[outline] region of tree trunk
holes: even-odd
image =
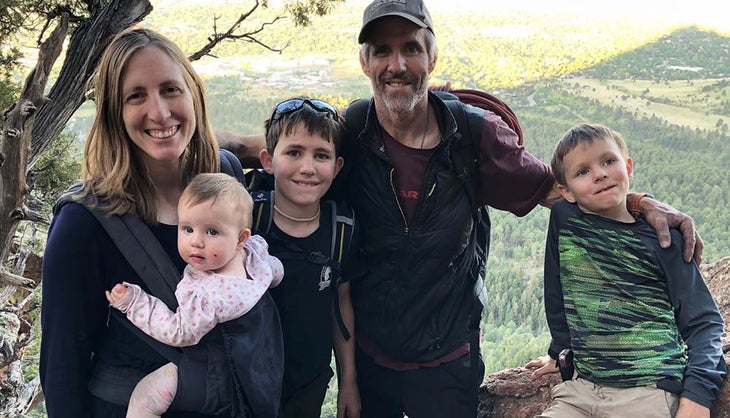
[[[7,306],[9,297],[14,294],[17,286],[31,290],[36,286],[34,282],[7,271],[6,260],[19,222],[24,220],[39,221],[41,217],[26,207],[25,200],[28,190],[25,178],[29,168],[63,129],[72,115],[84,101],[88,83],[103,52],[116,34],[141,20],[153,10],[148,0],[113,0],[109,2],[93,2],[95,9],[90,11],[90,18],[81,23],[72,34],[61,71],[47,98],[43,96],[50,72],[62,49],[68,30],[68,21],[64,16],[54,31],[41,46],[36,66],[27,79],[19,100],[3,114],[3,129],[0,135],[0,369],[0,417],[16,417],[37,403],[40,391],[40,378],[25,382],[20,365],[23,352],[29,341],[29,324],[22,319],[31,308],[25,300],[17,306]]]
[[[68,27],[68,20],[64,17],[50,36],[41,46],[37,63],[27,79],[18,101],[4,115],[0,149],[0,234],[0,260],[5,260],[10,248],[18,222],[28,218],[28,212],[23,201],[27,191],[25,178],[31,130],[37,109],[42,106],[44,100],[43,93],[53,64],[60,54]],[[0,315],[0,416],[14,416],[24,412],[38,391],[38,379],[30,382],[32,386],[28,387],[23,378],[20,360],[28,337],[21,334],[21,318],[12,309]],[[14,292],[13,275],[5,269],[4,262],[0,266],[0,282],[4,283],[1,295],[0,306],[5,307],[7,300]],[[20,284],[31,285],[30,281],[24,283],[20,277]]]
[[[149,0],[112,0],[108,4],[91,11],[91,18],[83,22],[72,34],[64,62],[58,78],[48,94],[49,101],[39,111],[33,131],[29,163],[31,167],[45,149],[57,137],[73,114],[84,101],[88,83],[104,51],[115,35],[126,28],[143,20],[153,10]]]

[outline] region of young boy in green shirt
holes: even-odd
[[[573,373],[568,372],[568,380],[552,389],[552,405],[538,417],[709,417],[711,405],[723,383],[727,371],[722,349],[723,319],[695,264],[682,261],[682,236],[677,230],[672,230],[672,246],[666,249],[660,248],[654,229],[641,219],[636,219],[627,211],[626,198],[633,173],[633,163],[621,134],[603,126],[583,124],[569,130],[556,147],[551,165],[564,200],[552,206],[545,256],[545,308],[552,339],[548,355],[528,363],[527,368],[537,368],[534,378],[555,370],[557,357],[565,357],[560,369],[570,368],[568,350],[572,350]]]

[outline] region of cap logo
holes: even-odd
[[[381,7],[384,6],[392,4],[396,4],[405,6],[407,0],[375,0],[371,5],[371,10],[376,10]]]

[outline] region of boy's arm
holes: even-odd
[[[558,371],[557,364],[558,355],[564,348],[570,348],[570,334],[564,310],[564,301],[560,279],[560,271],[558,245],[558,238],[559,228],[556,209],[552,209],[546,243],[544,271],[544,299],[546,316],[552,338],[547,356],[538,357],[524,366],[529,369],[537,369],[532,373],[532,378],[538,378],[542,375]]]
[[[636,217],[643,217],[657,232],[659,243],[662,248],[668,247],[672,240],[669,228],[676,228],[680,230],[684,239],[683,256],[684,260],[689,261],[693,259],[698,265],[701,261],[704,244],[699,234],[696,230],[693,219],[689,216],[668,205],[651,198],[645,193],[629,193],[627,197],[627,209]],[[550,207],[562,197],[557,187],[556,181],[540,202],[541,206]]]
[[[705,283],[695,262],[687,263],[679,258],[681,238],[677,231],[672,231],[672,245],[669,249],[657,251],[657,257],[666,276],[669,296],[674,309],[677,326],[688,348],[688,360],[684,375],[682,396],[703,406],[710,408],[719,390],[723,384],[727,371],[722,349],[723,320],[715,302]]]
[[[334,344],[335,352],[338,368],[338,378],[339,386],[337,404],[337,418],[357,418],[360,414],[360,400],[359,393],[356,381],[355,358],[354,325],[354,313],[350,297],[350,282],[340,284],[337,290],[338,292],[339,305],[342,319],[350,334],[350,338],[346,341],[343,336],[333,312],[333,322]]]
[[[559,354],[563,349],[571,347],[570,331],[568,325],[564,305],[564,298],[560,275],[559,244],[558,240],[559,236],[558,208],[552,209],[547,237],[544,266],[544,289],[545,309],[547,321],[552,338],[548,352],[551,358],[557,359]]]

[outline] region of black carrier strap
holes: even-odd
[[[165,251],[146,225],[137,218],[130,215],[114,216],[108,214],[91,203],[88,197],[86,201],[79,202],[85,205],[112,239],[121,253],[133,269],[145,283],[153,294],[163,301],[171,309],[176,309],[178,305],[174,293],[179,277],[177,270]],[[173,347],[163,344],[146,334],[129,321],[124,314],[115,309],[110,309],[110,316],[119,322],[163,357],[178,365],[182,356],[181,351]],[[75,183],[58,199],[53,208],[53,214],[57,213],[64,204],[73,202],[72,195],[81,189],[82,183]]]
[[[228,174],[234,177],[242,184],[246,187],[247,183],[245,175],[241,164],[239,159],[235,155],[229,151],[224,149],[219,149],[220,163],[220,172]]]
[[[97,208],[89,209],[115,243],[120,252],[154,295],[164,302],[172,310],[176,309],[178,304],[174,294],[174,290],[180,278],[176,268],[163,248],[146,225],[137,218],[130,215],[110,216]],[[181,351],[158,341],[146,334],[129,321],[121,312],[115,309],[110,309],[110,315],[150,346],[161,355],[175,364],[179,364],[182,356]],[[164,281],[159,280],[160,276]]]
[[[114,241],[118,249],[133,269],[148,287],[151,293],[164,302],[172,310],[176,310],[178,303],[174,293],[180,278],[177,268],[147,226],[136,217],[129,214],[118,216],[111,216],[99,209],[89,209],[108,234]],[[173,347],[163,344],[146,334],[129,321],[121,312],[111,309],[111,315],[161,355],[175,364],[179,364],[182,356],[181,351]],[[221,172],[231,175],[246,185],[243,170],[239,160],[228,150],[219,150]]]

